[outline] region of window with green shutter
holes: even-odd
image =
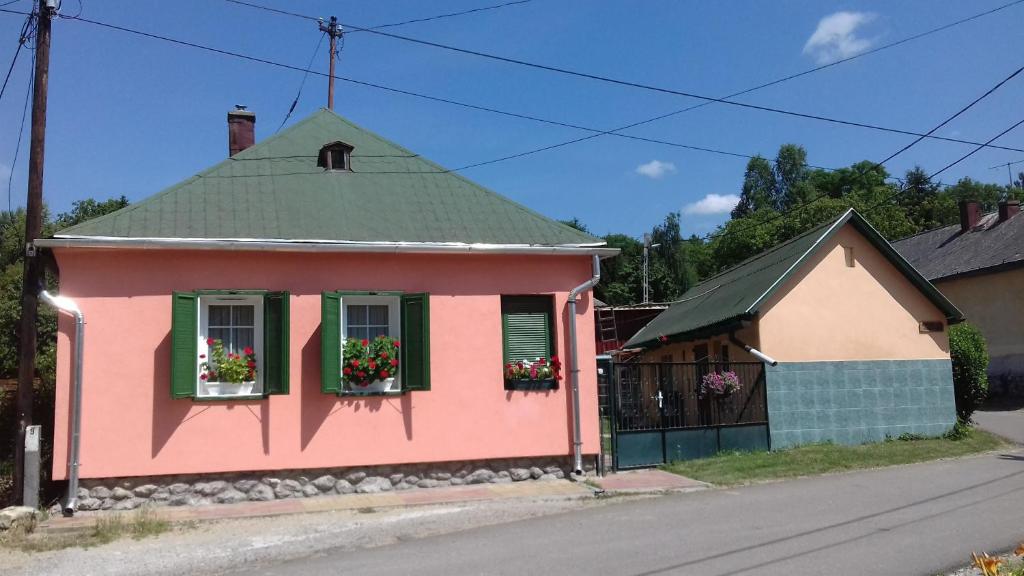
[[[322,293],[321,352],[321,392],[348,395],[393,394],[409,391],[430,389],[429,358],[429,294],[403,294],[396,292],[336,291]],[[398,373],[389,374],[389,380],[376,380],[365,387],[352,383],[351,366],[349,375],[343,377],[344,348],[348,340],[372,342],[377,337],[386,337],[398,341]]]
[[[501,296],[503,359],[506,389],[548,389],[557,388],[558,375],[557,368],[552,369],[554,350],[553,309],[553,297],[545,295],[536,296]],[[519,374],[512,376],[509,371],[510,366],[518,369]],[[539,369],[531,373],[531,365],[536,365]]]
[[[172,302],[172,335],[171,390],[173,397],[212,400],[259,398],[271,394],[287,394],[289,390],[289,292],[217,290],[203,290],[194,292],[174,292]]]

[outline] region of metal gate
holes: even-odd
[[[673,461],[707,457],[722,451],[741,450],[768,450],[770,446],[764,365],[756,362],[699,362],[695,363],[644,363],[614,364],[612,370],[612,439],[614,468],[621,469],[655,466]],[[727,397],[701,392],[701,382],[708,374],[733,372],[739,380],[740,389]]]

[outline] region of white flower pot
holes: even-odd
[[[351,385],[351,391],[358,393],[377,393],[397,391],[396,382],[394,377],[393,377],[382,380],[377,380],[370,382],[367,386]]]
[[[244,382],[205,382],[203,386],[205,387],[205,392],[204,396],[232,396],[251,395],[255,386],[255,381],[248,381]]]

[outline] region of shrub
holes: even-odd
[[[969,422],[974,411],[986,398],[988,389],[987,370],[989,359],[986,343],[980,331],[975,327],[967,323],[960,323],[950,327],[949,336],[952,364],[955,399],[958,418],[963,422]]]

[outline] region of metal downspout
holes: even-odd
[[[572,392],[573,422],[573,474],[582,475],[583,471],[579,381],[579,360],[577,348],[576,321],[576,300],[581,293],[590,289],[598,283],[601,277],[600,264],[600,258],[597,254],[592,256],[593,277],[570,291],[568,295],[569,317],[570,360],[571,364],[570,377]]]
[[[75,321],[75,343],[73,363],[73,394],[71,398],[72,409],[71,434],[69,461],[68,489],[63,510],[63,516],[72,516],[76,510],[78,505],[79,468],[82,380],[82,372],[84,345],[84,316],[74,301],[64,296],[55,296],[44,290],[40,292],[40,298],[51,306],[74,317]]]

